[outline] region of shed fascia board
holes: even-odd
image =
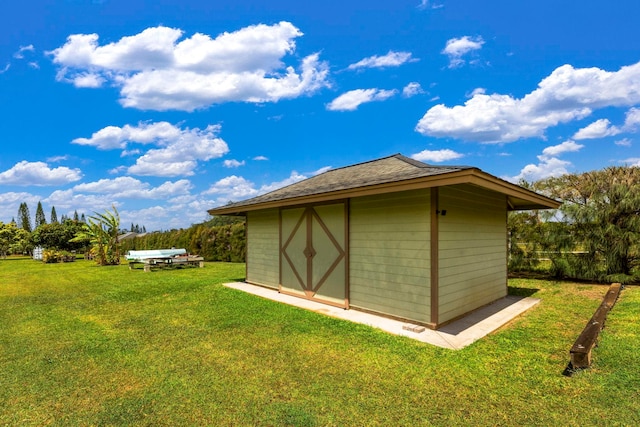
[[[319,203],[335,200],[409,190],[420,189],[460,184],[471,184],[505,194],[511,201],[512,210],[518,210],[558,208],[561,203],[555,200],[492,176],[475,168],[430,176],[354,188],[271,201],[255,203],[243,203],[215,208],[208,210],[209,215],[218,215],[243,214],[250,211],[299,205]]]

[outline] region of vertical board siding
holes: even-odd
[[[429,247],[430,241],[429,190],[414,190],[396,193],[356,198],[350,200],[350,222],[349,226],[350,238],[350,306],[422,322],[430,322],[430,264]]]
[[[279,282],[279,214],[277,209],[271,209],[262,211],[248,212],[247,217],[247,282],[258,284],[269,287],[278,288]]]
[[[439,217],[439,323],[445,322],[505,296],[507,291],[506,279],[507,275],[506,252],[506,200],[504,195],[469,185],[456,185],[440,188],[439,209],[446,210],[446,215]]]

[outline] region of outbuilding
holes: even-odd
[[[358,309],[408,321],[434,329],[507,295],[507,213],[512,210],[559,208],[559,202],[471,167],[461,166],[433,166],[398,154],[388,157],[332,170],[263,195],[209,210],[210,215],[244,215],[247,221],[246,282],[347,309]]]

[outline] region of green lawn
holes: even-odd
[[[0,425],[93,425],[332,426],[502,425],[535,426],[640,425],[640,287],[625,288],[607,321],[593,367],[569,378],[561,375],[569,360],[569,349],[608,289],[603,286],[518,279],[510,280],[510,292],[542,298],[541,303],[503,329],[460,351],[443,349],[224,288],[222,282],[244,278],[244,264],[207,263],[205,268],[147,272],[128,270],[127,266],[99,267],[87,261],[64,264],[44,264],[26,259],[0,260]]]

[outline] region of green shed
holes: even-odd
[[[507,294],[507,211],[558,208],[559,202],[493,176],[473,167],[432,166],[398,154],[372,161],[335,169],[263,195],[209,210],[210,215],[244,215],[247,220],[246,282],[347,309],[358,309],[408,321],[435,329]]]

